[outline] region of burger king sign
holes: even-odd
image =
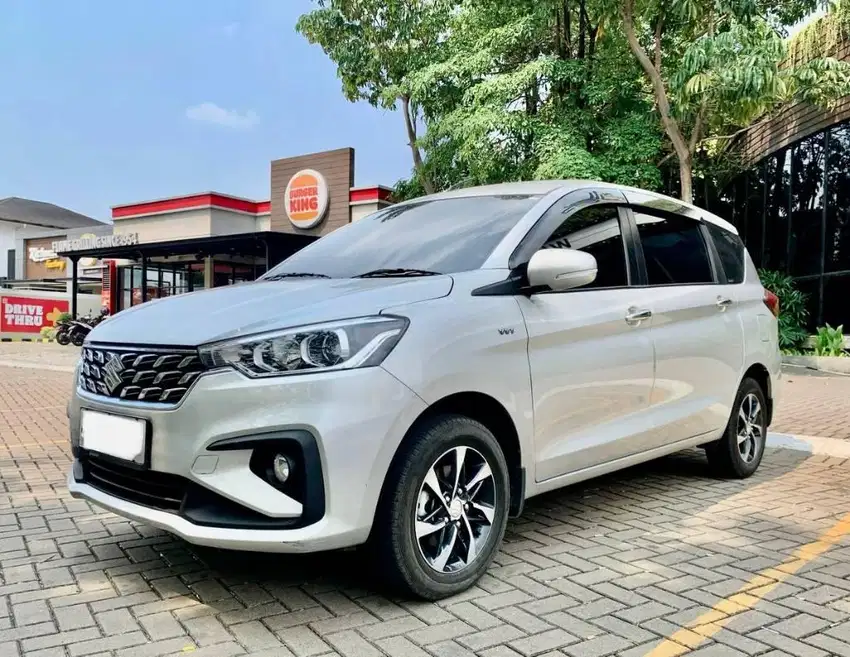
[[[294,174],[287,185],[284,198],[286,213],[293,226],[300,229],[308,229],[316,226],[323,221],[327,213],[329,201],[329,193],[327,184],[323,176],[317,171],[310,169],[305,169]]]

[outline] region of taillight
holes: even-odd
[[[778,318],[779,314],[779,300],[778,296],[765,288],[764,293],[764,302],[773,315]]]

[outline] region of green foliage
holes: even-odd
[[[801,349],[809,335],[806,326],[809,314],[807,308],[807,296],[799,290],[791,277],[780,272],[761,269],[759,275],[762,285],[768,290],[776,294],[779,299],[779,346],[783,350]]]
[[[388,88],[399,83],[411,72],[433,63],[434,48],[453,2],[445,0],[317,0],[318,8],[300,17],[296,27],[311,43],[319,44],[337,66],[337,71],[346,98],[352,101],[365,100],[374,106],[393,110],[398,98],[386,92]]]
[[[61,312],[55,320],[55,324],[71,319],[72,315],[68,312]]]
[[[834,56],[842,43],[850,38],[850,0],[840,0],[831,4],[831,11],[812,21],[798,32],[789,42],[789,60],[796,62],[807,62],[817,58]]]
[[[692,161],[702,152],[715,159],[722,152],[730,138],[783,105],[795,101],[805,101],[828,107],[850,92],[850,64],[828,57],[812,57],[803,61],[789,58],[784,28],[812,12],[820,3],[816,0],[674,0],[660,3],[656,0],[617,0],[627,34],[631,24],[636,38],[630,42],[631,50],[641,62],[655,94],[671,149],[679,161],[683,195],[690,182]],[[665,117],[665,98],[670,108]]]
[[[837,357],[845,355],[844,348],[843,324],[834,329],[827,322],[826,326],[818,327],[815,339],[815,354],[818,356]]]
[[[609,30],[603,4],[594,1],[567,3],[550,0],[518,0],[509,3],[492,0],[466,0],[458,3],[458,8],[450,20],[438,62],[408,76],[403,88],[425,109],[429,128],[422,142],[429,159],[436,158],[448,185],[468,185],[520,179],[571,178],[592,178],[654,188],[661,184],[657,165],[661,152],[661,133],[637,65],[624,56],[622,34]]]
[[[505,0],[315,0],[317,8],[301,17],[296,28],[312,43],[319,44],[335,63],[345,96],[351,101],[364,100],[377,107],[402,110],[414,171],[410,179],[399,181],[395,195],[402,200],[435,190],[478,184],[538,178],[592,178],[653,189],[660,188],[660,163],[678,160],[685,200],[694,169],[709,179],[731,165],[725,151],[730,139],[789,101],[803,100],[828,107],[850,91],[850,64],[831,58],[832,50],[815,48],[815,36],[796,37],[789,51],[785,29],[816,9],[822,0]],[[834,4],[831,15],[803,33],[844,39],[848,0]]]

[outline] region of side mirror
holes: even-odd
[[[532,287],[546,286],[555,291],[562,291],[590,284],[596,279],[597,271],[597,262],[594,256],[585,252],[567,248],[539,249],[530,259],[527,269],[527,276],[529,283]]]

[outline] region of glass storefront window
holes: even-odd
[[[747,228],[745,240],[746,246],[756,266],[761,268],[763,259],[764,227],[765,171],[765,163],[758,165],[746,175],[747,197]]]
[[[204,262],[161,263],[154,262],[147,265],[147,296],[148,300],[181,294],[192,291],[204,289]],[[118,301],[120,310],[142,303],[142,269],[139,264],[118,268],[120,292]],[[220,262],[215,262],[215,286],[222,286],[255,280],[265,269],[251,264]]]
[[[788,258],[791,276],[803,276],[821,273],[822,252],[821,247],[821,235],[823,219],[823,210],[825,150],[825,140],[823,135],[816,135],[797,144],[793,150],[791,197],[791,235]]]
[[[824,268],[826,272],[845,271],[850,270],[850,123],[832,128],[828,141],[826,242]]]
[[[192,290],[200,290],[205,288],[204,263],[197,263],[192,265],[191,265],[189,274],[190,278],[190,286]]]
[[[828,322],[834,326],[844,324],[850,332],[850,305],[846,302],[850,289],[850,121],[809,136],[766,158],[738,176],[731,186],[731,220],[728,214],[729,188],[713,196],[715,207],[708,209],[732,221],[736,226],[756,266],[788,273],[793,277],[799,289],[807,295],[811,330]]]
[[[785,272],[787,267],[788,215],[790,186],[791,164],[790,154],[787,149],[779,152],[768,160],[766,167],[767,203],[765,218],[766,223],[763,266],[772,269]]]
[[[846,303],[850,295],[850,275],[833,275],[824,277],[824,286],[822,312],[821,324],[829,323],[833,328],[843,325],[846,332],[850,326],[850,304]]]
[[[820,325],[819,312],[821,308],[821,301],[820,297],[821,285],[821,276],[795,280],[796,287],[806,296],[806,304],[809,314],[807,328],[814,333],[817,326]]]
[[[737,177],[731,186],[732,190],[732,199],[733,203],[731,223],[737,228],[742,239],[746,242],[747,236],[747,203],[748,185],[747,174]]]

